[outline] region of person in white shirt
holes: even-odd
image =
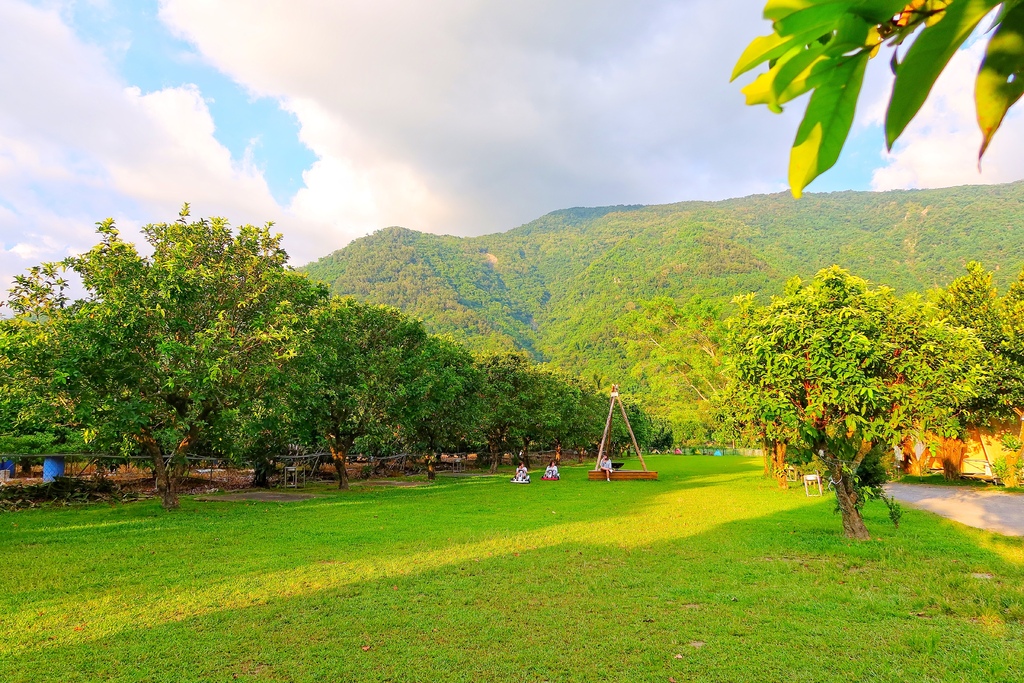
[[[560,479],[558,468],[553,460],[546,469],[544,473],[543,479],[548,480],[556,480]]]
[[[612,465],[609,458],[605,453],[599,463],[599,467],[600,471],[604,472],[606,476],[606,480],[610,482],[610,475],[612,471]]]
[[[526,465],[521,462],[517,468],[514,478],[510,481],[513,483],[530,483],[530,479]]]

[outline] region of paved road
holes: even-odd
[[[893,483],[886,485],[886,490],[899,501],[943,516],[967,525],[1011,536],[1024,536],[1024,495],[964,487]]]

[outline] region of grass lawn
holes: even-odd
[[[661,475],[659,482],[589,482],[582,468],[564,468],[562,482],[512,486],[505,477],[448,478],[419,488],[364,487],[291,504],[183,502],[180,512],[165,514],[156,502],[0,514],[0,681],[679,681],[1023,681],[1024,672],[1024,541],[974,530],[926,513],[908,509],[901,529],[894,531],[881,504],[868,505],[867,523],[875,539],[861,544],[845,541],[830,498],[805,498],[802,489],[782,492],[760,477],[760,461],[741,458],[651,456],[650,463]]]

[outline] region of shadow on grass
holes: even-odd
[[[1021,566],[1012,559],[1022,542],[962,529],[912,510],[900,532],[887,527],[882,509],[869,509],[869,526],[880,540],[855,545],[842,539],[829,501],[735,485],[733,475],[757,482],[751,471],[726,469],[726,474],[705,471],[640,487],[514,488],[515,494],[464,484],[365,495],[367,505],[345,508],[341,518],[331,519],[331,502],[311,501],[278,516],[278,524],[304,530],[300,543],[288,545],[276,526],[263,542],[287,558],[261,572],[260,547],[230,563],[216,553],[200,558],[221,570],[203,582],[179,567],[179,580],[134,597],[155,600],[132,608],[110,591],[94,602],[67,599],[79,609],[56,620],[37,619],[20,638],[20,653],[4,652],[0,670],[15,680],[246,680],[666,680],[667,675],[683,680],[1011,680],[1021,659]],[[238,530],[274,512],[252,507],[229,519]],[[371,541],[359,529],[373,519],[385,526]],[[105,611],[127,610],[120,622],[96,620]],[[343,525],[339,530],[316,530],[317,519]],[[409,517],[426,506],[433,517]]]

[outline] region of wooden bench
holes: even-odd
[[[631,470],[622,470],[620,469],[611,471],[610,479],[614,481],[625,480],[656,480],[659,474],[655,471]],[[605,480],[605,473],[599,470],[590,470],[588,473],[588,480]]]

